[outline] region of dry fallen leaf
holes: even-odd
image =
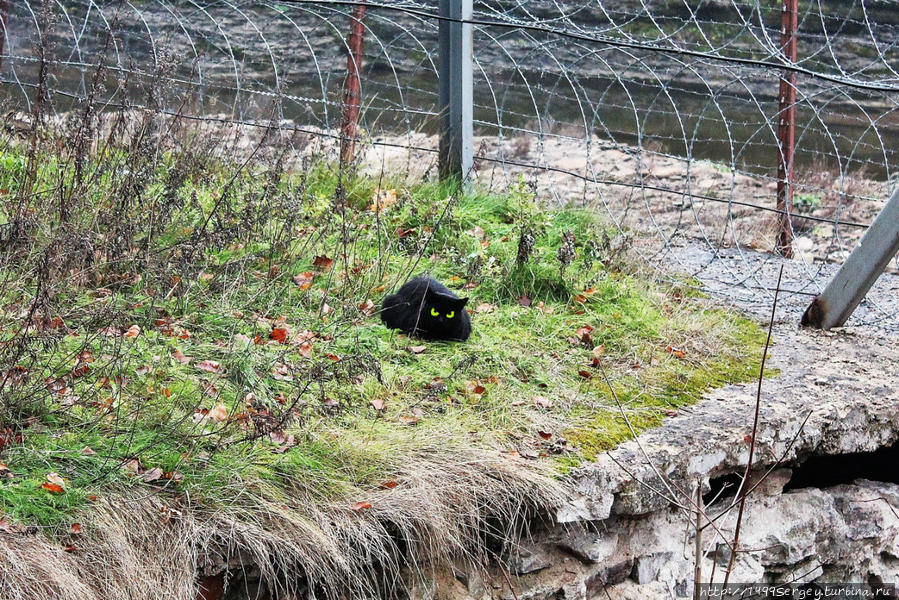
[[[204,360],[196,363],[195,366],[200,370],[212,373],[219,373],[222,371],[220,363],[216,361],[212,360]]]
[[[408,351],[414,354],[420,354],[424,352],[427,348],[427,347],[423,345],[418,345],[420,346],[412,346],[407,348]]]
[[[293,377],[289,366],[281,363],[274,363],[272,370],[272,375],[274,379],[281,381],[292,381]]]
[[[372,503],[364,501],[360,501],[352,505],[351,509],[358,512],[364,510],[372,508]]]
[[[590,334],[594,329],[591,325],[586,325],[577,329],[576,334],[579,339],[583,343],[587,345],[592,345],[592,339]]]
[[[269,338],[270,340],[274,340],[282,344],[287,344],[288,332],[287,328],[281,327],[274,327],[270,333]]]
[[[156,467],[147,471],[141,475],[141,479],[145,482],[149,483],[155,481],[159,479],[163,476],[163,471],[160,467]]]
[[[313,266],[318,269],[322,270],[326,270],[330,268],[333,264],[333,259],[323,255],[317,255],[313,260]]]
[[[528,296],[525,294],[523,294],[519,297],[518,301],[519,305],[526,308],[531,306],[532,303],[532,299]]]
[[[552,408],[552,401],[547,398],[543,396],[538,395],[533,397],[533,401],[536,406],[547,409]]]
[[[479,383],[473,381],[469,381],[466,385],[468,392],[477,395],[481,395],[487,390],[484,386]]]
[[[375,410],[380,411],[384,410],[385,406],[385,401],[379,398],[375,398],[370,401],[370,404]]]
[[[376,189],[372,196],[372,203],[369,207],[368,210],[372,212],[377,212],[385,210],[389,208],[397,203],[397,193],[395,189],[388,189],[386,190]]]
[[[4,463],[0,462],[0,478],[12,478],[13,475],[10,469]]]
[[[366,301],[358,305],[358,309],[366,316],[371,316],[377,311],[377,307],[369,298]]]
[[[220,403],[210,410],[206,416],[209,420],[217,422],[222,422],[227,421],[229,417],[229,413],[227,408],[224,404]]]
[[[293,281],[299,286],[301,290],[306,290],[310,288],[312,284],[315,274],[311,272],[303,272],[293,277]]]
[[[490,313],[496,310],[497,306],[487,303],[481,303],[475,308],[475,312],[480,313]]]
[[[186,356],[181,350],[176,348],[172,353],[173,357],[182,364],[189,364],[193,358],[189,356]]]
[[[40,487],[52,493],[61,494],[66,492],[63,487],[57,484],[50,482],[43,482]]]
[[[686,354],[683,350],[668,345],[666,347],[666,351],[671,354],[677,358],[681,359],[685,358]]]
[[[141,328],[137,325],[133,325],[122,335],[126,338],[134,338],[141,334]]]
[[[80,534],[82,530],[82,526],[81,524],[76,522],[77,523],[72,523],[71,527],[70,528],[70,533],[75,534]]]

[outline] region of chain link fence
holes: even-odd
[[[672,264],[693,274],[706,273],[723,288],[768,302],[779,236],[788,225],[794,272],[789,292],[810,297],[820,291],[883,206],[897,182],[899,123],[899,14],[891,3],[872,0],[800,0],[796,14],[796,62],[784,58],[781,4],[732,0],[621,0],[617,2],[484,0],[473,3],[473,76],[474,176],[481,185],[501,189],[525,180],[547,201],[592,206],[634,239],[635,248],[655,264]],[[359,67],[358,162],[372,172],[387,170],[416,178],[436,174],[440,122],[438,29],[441,20],[436,2],[366,2],[360,55],[352,58],[350,36],[359,2],[334,0],[263,2],[238,1],[30,2],[0,3],[3,20],[2,76],[7,128],[30,127],[29,115],[48,114],[62,123],[90,98],[110,112],[145,108],[195,121],[231,143],[223,152],[248,151],[274,126],[295,145],[299,155],[320,152],[337,154],[345,120],[347,65]],[[778,132],[788,109],[794,109],[791,206],[778,203],[779,166],[786,161]],[[896,320],[895,309],[872,301],[863,318],[868,321]],[[795,104],[784,105],[783,80],[796,94]]]

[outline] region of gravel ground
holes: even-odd
[[[830,263],[808,263],[802,260],[787,260],[774,255],[742,249],[727,249],[714,251],[706,245],[694,242],[686,242],[676,246],[670,246],[662,255],[665,264],[673,271],[690,274],[701,282],[704,290],[714,298],[765,321],[769,318],[780,266],[784,267],[775,322],[775,338],[783,338],[787,335],[808,338],[813,332],[797,327],[802,315],[816,293],[820,292],[840,266]],[[853,314],[840,334],[854,339],[861,350],[866,344],[895,343],[899,338],[899,276],[889,272],[882,275]]]

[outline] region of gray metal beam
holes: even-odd
[[[441,179],[452,178],[463,180],[471,174],[474,154],[473,142],[472,25],[461,21],[471,21],[473,0],[440,0],[439,9],[440,18],[438,35],[439,41],[439,95],[441,118],[439,149],[439,171]]]
[[[802,317],[801,325],[825,329],[843,325],[891,260],[899,251],[899,187],[897,187],[885,206],[861,239],[859,243],[821,294],[815,298]]]

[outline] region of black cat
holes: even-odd
[[[405,333],[426,339],[464,341],[468,339],[471,331],[470,317],[464,308],[469,298],[459,298],[443,285],[431,278],[420,276],[406,282],[395,294],[388,295],[383,301],[381,309],[381,318],[388,328],[400,329]]]

